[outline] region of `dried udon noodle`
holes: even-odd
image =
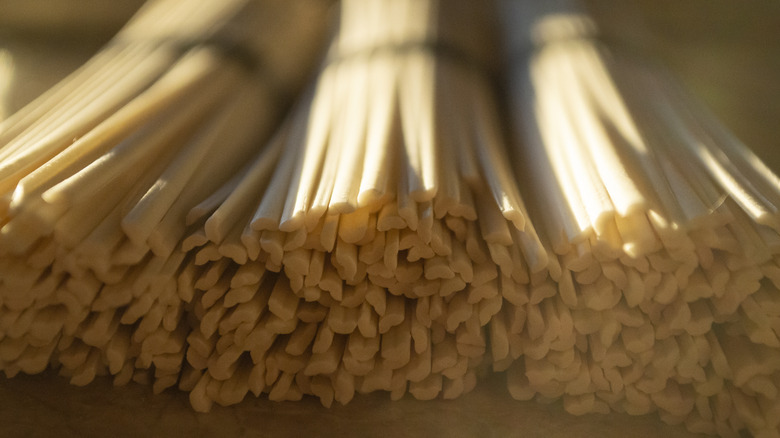
[[[189,392],[195,410],[238,403],[250,392],[274,400],[296,400],[311,393],[325,404],[349,402],[355,394],[384,390],[392,397],[453,398],[473,388],[482,371],[507,371],[509,392],[517,399],[561,399],[568,412],[658,412],[665,422],[684,423],[690,431],[733,436],[744,428],[757,436],[776,436],[780,361],[777,210],[780,188],[776,176],[663,72],[637,55],[607,41],[584,12],[568,2],[503,2],[501,7],[508,50],[509,121],[515,140],[506,148],[492,82],[496,69],[492,7],[467,1],[401,0],[343,0],[337,28],[315,77],[282,121],[282,111],[308,77],[325,34],[324,2],[202,2],[196,5],[154,0],[89,64],[0,126],[0,367],[8,376],[54,368],[78,385],[109,374],[118,385],[131,380],[152,383],[156,392],[174,386]]]
[[[505,26],[515,60],[510,76],[513,123],[518,139],[515,157],[522,187],[527,187],[531,217],[542,225],[540,233],[562,265],[559,293],[534,306],[526,298],[509,300],[503,311],[525,308],[526,324],[516,335],[517,361],[508,369],[509,388],[515,398],[563,398],[564,408],[573,413],[620,411],[638,415],[656,411],[666,423],[683,423],[693,432],[733,436],[744,428],[761,437],[778,435],[776,413],[780,346],[777,335],[778,238],[777,213],[780,185],[775,175],[698,105],[661,69],[616,43],[602,42],[595,23],[575,5],[561,1],[534,7],[530,2],[503,3],[508,20],[533,22],[530,28]]]
[[[86,384],[99,374],[112,374],[116,382],[154,380],[156,391],[178,384],[190,329],[191,310],[182,278],[191,272],[191,257],[181,251],[181,239],[186,235],[185,218],[189,210],[239,172],[248,158],[264,145],[293,97],[299,92],[319,58],[329,24],[326,1],[206,1],[196,3],[160,0],[149,2],[98,55],[51,90],[3,122],[0,128],[0,181],[2,204],[0,208],[0,298],[0,366],[9,377],[19,372],[36,373],[50,365],[76,384]]]
[[[195,262],[220,271],[206,289],[198,288],[194,299],[203,306],[199,329],[190,334],[204,345],[189,364],[203,373],[190,398],[196,407],[206,409],[211,400],[225,401],[213,388],[226,387],[269,393],[270,399],[295,399],[312,392],[328,405],[334,400],[345,403],[357,393],[385,390],[395,399],[409,392],[416,398],[455,397],[474,386],[479,366],[485,363],[488,342],[485,327],[500,308],[502,290],[530,280],[528,257],[539,283],[549,285],[543,251],[530,224],[502,148],[498,115],[485,70],[490,64],[488,19],[482,7],[465,2],[383,1],[342,1],[340,27],[315,83],[271,143],[230,186],[191,211],[190,220],[203,223],[185,239],[184,248],[195,253]]]

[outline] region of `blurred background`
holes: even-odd
[[[421,402],[407,399],[393,403],[385,393],[356,398],[349,406],[323,410],[315,399],[296,403],[274,403],[252,397],[237,407],[215,409],[210,415],[196,414],[189,409],[186,395],[172,392],[153,397],[150,388],[136,386],[113,389],[108,381],[100,380],[85,388],[75,388],[53,375],[37,376],[19,376],[10,380],[0,377],[0,436],[48,436],[56,429],[59,436],[89,436],[200,435],[243,436],[259,431],[270,436],[330,436],[335,434],[369,436],[511,436],[536,437],[624,436],[627,429],[635,436],[689,436],[682,427],[664,426],[655,416],[635,418],[620,415],[572,417],[564,413],[560,404],[542,405],[512,401],[506,392],[503,376],[493,376],[472,393],[455,401]],[[780,168],[778,146],[780,111],[780,2],[773,0],[620,0],[586,0],[596,19],[611,37],[664,64],[741,139],[778,172]],[[0,119],[16,110],[78,67],[96,52],[143,2],[138,0],[0,0]]]
[[[143,0],[122,0],[116,1],[94,0],[0,0],[0,53],[1,65],[5,64],[6,68],[0,67],[0,90],[6,90],[0,96],[0,114],[13,112],[50,87],[64,76],[77,68],[96,52],[141,5]]]
[[[775,140],[780,110],[780,2],[773,0],[688,0],[683,2],[671,0],[583,0],[609,35],[663,63],[728,126],[775,169],[780,169],[780,154],[774,154]],[[144,0],[0,0],[0,53],[0,65],[13,64],[12,70],[0,68],[0,97],[0,107],[7,113],[19,108],[79,66],[104,44],[140,5]]]
[[[670,69],[694,95],[704,102],[736,135],[771,165],[775,172],[780,171],[780,157],[778,140],[780,112],[780,2],[772,0],[749,0],[738,2],[723,0],[688,0],[684,1],[662,0],[586,0],[600,24],[612,34],[619,35],[630,44],[634,44]]]

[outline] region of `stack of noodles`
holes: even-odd
[[[154,0],[146,4],[101,52],[54,88],[0,124],[0,368],[8,375],[39,372],[49,366],[81,386],[99,375],[111,374],[118,385],[130,380],[154,382],[155,392],[177,384],[186,386],[184,362],[193,304],[186,279],[198,270],[189,254],[180,250],[188,211],[234,176],[263,145],[319,61],[329,26],[327,3],[317,0],[213,0],[193,2]]]
[[[527,259],[537,270],[539,284],[546,284],[545,257],[530,225],[505,156],[494,99],[489,86],[491,58],[490,10],[466,0],[442,3],[426,0],[343,0],[340,27],[314,85],[271,142],[241,173],[190,213],[189,221],[199,224],[182,242],[199,270],[193,293],[195,328],[189,336],[188,364],[200,377],[189,397],[196,409],[208,409],[211,402],[229,403],[240,400],[247,391],[268,393],[271,400],[299,399],[303,394],[315,394],[326,405],[349,402],[355,394],[386,390],[395,400],[408,392],[418,399],[453,398],[474,387],[481,364],[487,363],[487,325],[502,306],[502,289],[530,281]]]
[[[521,311],[526,315],[523,331],[508,331],[508,348],[515,361],[508,369],[508,386],[515,399],[562,399],[566,410],[575,413],[619,411],[637,415],[657,411],[662,419],[695,432],[737,437],[744,428],[756,436],[780,436],[780,299],[779,236],[780,181],[763,163],[684,93],[665,73],[617,45],[599,41],[598,29],[588,17],[567,1],[545,2],[544,6],[530,2],[503,2],[504,16],[512,23],[529,23],[525,26],[506,26],[508,47],[514,61],[509,74],[512,122],[517,141],[512,153],[532,218],[538,222],[541,239],[558,261],[557,292],[538,303],[531,294],[503,295],[506,301],[496,320]]]
[[[779,184],[776,176],[657,69],[599,41],[595,25],[580,11],[563,2],[503,2],[510,53],[510,112],[517,146],[505,148],[491,85],[491,9],[465,0],[342,0],[339,26],[315,80],[269,141],[285,99],[300,86],[322,38],[322,9],[296,8],[301,2],[202,2],[200,7],[155,0],[90,64],[0,126],[0,270],[0,367],[9,375],[40,372],[49,365],[78,385],[108,373],[118,382],[152,381],[156,392],[178,384],[197,410],[240,402],[248,392],[291,401],[313,393],[327,406],[376,389],[419,398],[454,397],[472,388],[482,370],[507,371],[509,392],[518,399],[562,399],[568,412],[659,412],[662,419],[696,431],[730,436],[745,428],[758,436],[777,436],[780,381],[778,226]]]
[[[493,63],[489,28],[492,10],[460,0],[440,9],[437,1],[353,0],[342,2],[340,26],[316,81],[268,143],[260,140],[277,107],[264,80],[286,81],[305,62],[272,57],[249,79],[240,78],[241,66],[220,60],[225,40],[242,42],[229,55],[252,61],[239,34],[195,35],[191,50],[182,56],[179,46],[167,47],[168,34],[157,38],[146,23],[172,8],[165,22],[151,24],[179,38],[177,22],[193,33],[193,16],[213,28],[235,29],[234,16],[242,4],[231,7],[208,3],[214,18],[175,2],[152,3],[103,53],[66,82],[4,124],[2,155],[3,224],[0,234],[3,261],[0,363],[7,375],[39,372],[49,365],[81,385],[101,374],[113,374],[116,382],[153,381],[156,392],[174,385],[191,392],[191,402],[197,410],[239,402],[250,391],[279,401],[313,393],[326,404],[349,401],[354,394],[383,389],[400,398],[407,390],[417,398],[454,397],[474,387],[479,366],[487,361],[487,325],[502,306],[502,290],[530,282],[546,296],[556,289],[546,271],[546,256],[529,222],[505,155],[488,73]],[[260,55],[301,52],[298,47],[258,47]],[[265,37],[275,44],[290,38],[281,28]]]

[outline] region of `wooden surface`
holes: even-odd
[[[299,402],[270,402],[264,398],[249,397],[240,405],[224,408],[217,406],[208,414],[196,413],[189,408],[186,394],[172,390],[155,396],[149,388],[135,385],[114,389],[106,379],[97,381],[84,388],[73,387],[54,376],[22,376],[9,380],[0,379],[0,433],[4,437],[48,437],[56,430],[56,436],[64,438],[91,437],[197,437],[201,436],[298,438],[303,437],[375,437],[402,438],[406,437],[487,438],[515,437],[520,438],[596,438],[653,437],[680,438],[693,437],[681,427],[664,425],[654,416],[634,417],[616,414],[577,417],[566,414],[559,403],[548,405],[512,400],[505,389],[503,376],[495,375],[481,383],[473,392],[453,401],[419,401],[409,398],[391,402],[387,394],[377,393],[357,397],[346,406],[335,405],[329,409],[322,407],[317,399],[307,398]]]
[[[680,426],[664,426],[655,416],[633,417],[617,414],[574,417],[564,413],[560,403],[548,405],[514,401],[507,395],[501,374],[480,383],[475,391],[455,401],[417,401],[409,398],[393,403],[385,393],[356,397],[349,405],[323,409],[314,398],[295,403],[275,403],[251,397],[236,407],[216,408],[209,414],[196,414],[189,408],[186,395],[175,391],[153,396],[150,388],[134,385],[114,389],[107,380],[99,380],[84,388],[73,387],[52,374],[36,376],[18,376],[10,380],[0,377],[0,436],[62,436],[66,437],[143,436],[352,436],[401,437],[405,436],[488,437],[680,437],[691,436]],[[625,1],[589,0],[603,20],[628,41],[660,59],[740,137],[776,169],[780,171],[780,155],[777,151],[780,113],[780,3],[773,0],[734,2],[730,0],[645,0]],[[16,64],[8,106],[13,110],[77,66],[102,44],[100,38],[55,41],[41,35],[22,41],[0,32],[0,48],[10,49]],[[645,25],[645,32],[637,32],[636,19]]]

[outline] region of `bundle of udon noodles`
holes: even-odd
[[[501,290],[529,280],[528,261],[541,272],[546,264],[508,167],[489,81],[492,10],[468,1],[350,0],[342,2],[340,26],[316,82],[263,154],[250,164],[247,171],[191,213],[191,220],[206,220],[185,239],[184,249],[195,253],[195,263],[208,270],[194,290],[196,328],[189,336],[188,364],[201,375],[190,396],[195,409],[208,409],[212,400],[228,403],[240,400],[247,391],[268,393],[272,400],[296,399],[307,393],[317,395],[325,405],[348,402],[354,394],[382,390],[397,398],[408,392],[420,399],[455,397],[472,388],[487,357],[486,326],[502,304]],[[546,273],[539,273],[538,283],[545,284]]]
[[[118,385],[130,380],[153,381],[156,392],[184,381],[181,376],[191,315],[185,289],[176,286],[179,278],[193,272],[192,258],[180,250],[188,211],[236,174],[265,143],[321,58],[329,26],[328,3],[319,0],[203,1],[154,0],[147,3],[104,49],[54,88],[0,124],[0,368],[8,375],[42,372],[48,365],[77,384],[87,384],[97,375],[111,374]]]
[[[657,411],[666,423],[684,423],[691,432],[736,436],[745,428],[755,436],[778,436],[780,375],[780,278],[778,274],[780,181],[763,163],[679,88],[664,72],[618,42],[605,40],[589,16],[569,1],[537,2],[503,2],[502,7],[513,65],[509,74],[512,113],[517,140],[514,159],[531,215],[540,225],[539,232],[561,266],[557,293],[537,304],[525,296],[505,295],[504,312],[526,307],[526,323],[523,331],[510,333],[510,349],[517,360],[509,369],[508,382],[512,396],[521,399],[562,397],[565,409],[574,413],[618,411],[641,414]]]
[[[503,4],[510,51],[511,114],[519,142],[506,154],[492,91],[491,8],[466,1],[343,0],[339,27],[316,79],[278,129],[279,114],[305,77],[323,34],[322,2],[202,2],[198,6],[158,0],[147,6],[101,54],[70,78],[0,126],[0,261],[0,367],[8,376],[53,367],[79,385],[107,373],[119,384],[131,380],[187,390],[196,410],[240,402],[248,392],[282,401],[313,393],[326,405],[377,389],[421,398],[454,397],[472,388],[485,365],[508,372],[509,390],[517,398],[562,399],[568,412],[659,412],[665,421],[685,424],[692,431],[729,435],[746,428],[757,435],[777,436],[780,353],[778,340],[777,177],[657,69],[599,41],[596,27],[581,11],[561,2]],[[530,220],[542,225],[538,236]]]

